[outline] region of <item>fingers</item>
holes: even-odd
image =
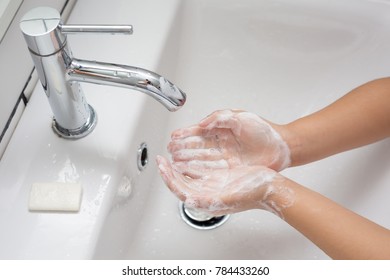
[[[172,153],[178,150],[187,149],[198,149],[205,148],[209,146],[211,146],[207,143],[212,139],[207,139],[203,137],[199,136],[188,136],[190,137],[182,138],[178,138],[172,139],[172,141],[168,144],[168,148],[167,146],[169,152]]]
[[[165,158],[161,156],[157,156],[156,159],[159,171],[162,178],[165,183],[168,187],[180,200],[185,201],[188,197],[186,184],[183,179],[182,176],[172,169],[172,167],[170,163]]]
[[[215,161],[211,161],[195,160],[184,162],[175,162],[175,167],[180,173],[193,179],[198,179],[202,178],[205,174],[210,172],[210,170],[214,170],[214,171],[223,169],[227,169],[229,166],[228,162],[222,159],[222,160]]]
[[[195,126],[192,126],[185,128],[178,129],[172,132],[171,137],[173,139],[177,139],[189,137],[194,136],[201,136],[205,133],[203,133],[204,128],[199,127],[198,125],[193,125]]]
[[[178,162],[176,163],[175,164],[175,169],[179,170],[177,171],[179,172],[185,176],[187,176],[194,179],[200,179],[204,173],[204,170],[200,168],[195,167],[195,168],[190,166],[187,162]]]
[[[200,127],[209,129],[216,128],[229,128],[231,124],[232,120],[233,117],[235,113],[233,111],[229,110],[220,110],[222,111],[217,111],[213,113],[201,121],[199,124]]]
[[[181,200],[190,206],[214,214],[223,214],[243,211],[257,207],[259,201],[262,201],[264,193],[269,196],[268,185],[272,183],[275,175],[275,171],[259,166],[247,167],[247,166],[232,168],[234,169],[223,168],[228,164],[224,161],[193,161],[176,163],[172,166],[168,160],[159,156],[157,158],[158,168],[165,183],[172,192]]]
[[[179,150],[175,152],[172,153],[172,158],[174,162],[187,161],[201,160],[204,161],[215,161],[223,159],[223,154],[220,150],[212,148],[210,149],[187,149]]]
[[[233,109],[226,109],[224,110],[218,110],[212,113],[202,120],[199,124],[200,127],[206,127],[217,120],[218,119],[228,118],[233,116],[238,113],[247,112],[243,110]]]
[[[218,148],[219,142],[219,137],[214,134],[210,136],[211,132],[197,126],[187,128],[175,130],[172,134],[172,138],[170,142],[167,147],[168,151],[172,154],[176,152],[184,150],[203,149],[214,148]]]
[[[172,192],[181,200],[187,205],[195,208],[199,208],[205,210],[210,210],[210,205],[215,205],[215,197],[213,194],[213,187],[209,188],[201,184],[197,184],[195,180],[189,179],[186,181],[184,180],[185,176],[184,173],[180,174],[174,170],[168,160],[161,156],[157,156],[156,160],[158,165],[159,172],[165,183]],[[195,168],[193,172],[197,172]]]
[[[232,136],[231,131],[235,134],[241,130],[241,125],[237,118],[235,118],[234,115],[242,111],[223,110],[221,111],[217,111],[207,117],[198,124],[200,125],[195,125],[185,128],[175,130],[171,135],[171,141],[168,146],[168,151],[172,153],[179,150],[188,149],[217,148],[221,139],[226,139]]]
[[[226,110],[222,111],[218,111],[212,114],[201,121],[198,125],[194,125],[189,127],[178,129],[172,132],[171,137],[172,140],[178,139],[195,136],[206,136],[210,134],[209,131],[215,128],[230,128],[230,126],[236,122],[232,117],[234,116],[235,112],[230,110]]]
[[[216,128],[230,130],[234,136],[240,136],[241,132],[242,126],[241,120],[239,119],[238,115],[245,111],[231,110],[224,110],[222,111],[218,111],[207,117],[199,123],[199,126],[204,128],[208,130],[218,129]]]

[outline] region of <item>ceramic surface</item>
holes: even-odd
[[[303,1],[213,0],[127,1],[123,0],[107,1],[84,0],[77,3],[69,21],[73,23],[129,23],[134,25],[134,35],[130,37],[89,35],[69,37],[75,57],[139,66],[163,74],[188,94],[187,104],[179,112],[169,113],[159,104],[143,94],[123,89],[91,85],[83,85],[88,102],[96,109],[99,118],[96,130],[86,138],[75,141],[61,139],[50,130],[51,111],[40,85],[35,90],[0,164],[0,258],[57,259],[123,258],[138,259],[328,259],[326,255],[298,232],[274,215],[264,211],[249,211],[232,215],[226,223],[214,230],[202,231],[190,227],[180,219],[177,198],[163,185],[154,161],[156,154],[168,155],[165,148],[172,130],[195,123],[216,109],[233,108],[248,110],[277,123],[285,123],[320,109],[362,83],[390,74],[389,1]],[[387,202],[390,195],[390,141],[381,142],[308,165],[286,170],[283,174],[317,191],[350,209],[386,227],[390,227],[390,209]],[[30,213],[27,208],[30,188],[34,182],[77,182],[83,185],[83,198],[80,213]],[[144,171],[138,171],[136,162],[138,146],[144,142],[148,143],[150,163]],[[94,6],[93,13],[86,13],[90,6]]]

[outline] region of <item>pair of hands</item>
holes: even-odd
[[[172,156],[173,163],[158,155],[157,160],[160,173],[165,183],[187,206],[199,209],[215,216],[258,208],[268,210],[279,215],[280,207],[271,197],[282,188],[275,183],[280,175],[277,173],[290,165],[290,150],[280,135],[269,123],[252,113],[241,111],[224,110],[212,113],[198,124],[190,127],[174,131],[168,149]]]

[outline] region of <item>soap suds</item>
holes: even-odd
[[[216,149],[209,152],[216,156],[215,150],[221,153],[217,159],[224,158],[230,165],[263,165],[275,170],[280,171],[288,167],[291,163],[289,147],[276,130],[267,122],[258,116],[252,113],[239,111],[223,110],[214,113],[200,122],[199,126],[195,126],[185,129],[181,129],[173,133],[173,137],[168,147],[173,156],[173,160],[182,160],[179,153],[187,149],[191,150],[196,149]],[[204,160],[209,160],[207,152],[201,151],[205,155]],[[192,151],[198,157],[195,159],[202,159],[202,154],[196,154]],[[192,160],[189,156],[186,160]]]
[[[281,218],[284,219],[284,217],[282,211],[287,208],[292,206],[294,204],[295,200],[295,195],[294,191],[289,188],[281,186],[270,186],[267,191],[262,202],[262,207],[270,212],[274,213],[275,214]],[[275,201],[274,198],[276,196],[278,197],[278,201]]]

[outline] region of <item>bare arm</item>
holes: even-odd
[[[290,148],[291,166],[301,165],[324,158],[328,156],[375,142],[390,136],[390,77],[369,82],[353,90],[338,100],[321,110],[315,113],[284,126],[275,126]],[[341,259],[390,259],[390,231],[318,194],[286,178],[286,184],[294,191],[296,199],[291,207],[284,209],[283,214],[287,222],[302,233],[332,258]]]
[[[169,150],[172,154],[174,161],[187,161],[194,157],[203,160],[225,160],[230,167],[237,165],[263,165],[275,170],[279,171],[289,166],[297,166],[311,162],[348,150],[372,143],[390,136],[390,78],[383,78],[365,84],[353,90],[338,100],[321,110],[310,115],[294,121],[286,125],[273,124],[251,113],[235,110],[226,110],[216,111],[196,125],[173,132]],[[210,153],[210,147],[218,147],[218,153]],[[183,154],[182,151],[191,149],[191,153]]]
[[[199,166],[183,165],[179,168],[171,165],[164,157],[157,157],[158,164],[161,175],[166,184],[177,197],[185,202],[187,206],[196,208],[216,216],[254,209],[262,209],[276,214],[304,235],[333,259],[390,259],[390,231],[343,207],[321,195],[282,176],[273,170],[262,166],[237,166],[230,168],[201,169],[201,172],[194,172]]]
[[[321,159],[334,154],[372,143],[387,137],[390,135],[390,78],[383,78],[365,84],[353,90],[332,104],[317,112],[306,117],[297,120],[285,126],[274,126],[288,144],[291,154],[291,166],[295,166],[304,164]]]
[[[321,195],[302,186],[286,178],[285,185],[295,193],[295,201],[291,206],[282,210],[284,220],[299,231],[309,239],[332,258],[337,259],[390,259],[390,230],[383,227],[343,207]]]
[[[334,154],[378,141],[390,135],[390,77],[370,82],[357,88],[324,109],[286,125],[278,125],[272,124],[250,113],[226,110],[213,113],[199,124],[189,128],[177,130],[172,135],[172,141],[169,146],[173,159],[173,167],[166,159],[158,158],[160,172],[166,184],[180,199],[193,206],[215,214],[232,213],[257,208],[270,211],[278,215],[308,238],[331,257],[338,259],[390,259],[390,231],[320,195],[282,176],[276,172],[290,166],[302,165]]]

